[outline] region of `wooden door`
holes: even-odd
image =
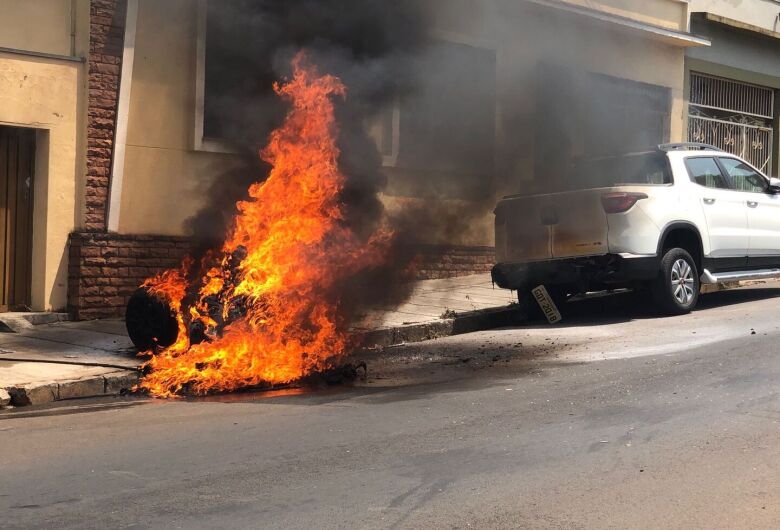
[[[30,309],[31,301],[32,217],[33,211],[33,187],[35,144],[35,130],[0,126],[0,311],[22,311]]]

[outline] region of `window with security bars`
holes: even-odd
[[[770,168],[773,154],[773,144],[774,132],[772,124],[774,113],[775,93],[773,89],[696,72],[692,72],[689,107],[688,136],[689,141],[710,144],[743,158],[766,173]]]

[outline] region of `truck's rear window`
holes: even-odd
[[[572,177],[574,186],[570,189],[587,189],[625,185],[657,185],[672,184],[672,179],[665,153],[653,152],[604,158],[580,162],[575,165]]]

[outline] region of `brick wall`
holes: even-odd
[[[88,85],[89,89],[88,108],[87,150],[87,169],[85,195],[84,227],[86,231],[95,232],[105,231],[106,226],[106,217],[110,172],[112,157],[123,47],[124,29],[126,10],[126,0],[90,0],[90,52],[88,62],[89,72]]]
[[[421,249],[416,278],[421,280],[430,279],[448,278],[489,272],[495,263],[495,247],[447,246],[428,246]]]
[[[182,259],[192,246],[192,240],[185,237],[79,232],[70,235],[68,310],[72,318],[80,320],[124,316],[125,308],[131,294],[148,278],[166,269],[178,267]],[[479,273],[489,272],[494,262],[494,251],[492,247],[431,246],[421,248],[417,279],[447,278]]]
[[[188,238],[168,236],[127,235],[82,232],[71,234],[69,244],[69,265],[68,310],[72,318],[79,320],[123,316],[129,297],[145,279],[163,270],[178,266],[192,243]]]

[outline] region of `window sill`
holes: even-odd
[[[230,142],[223,140],[211,138],[202,138],[200,139],[196,139],[193,149],[194,151],[225,154],[239,154],[240,150],[236,145]]]

